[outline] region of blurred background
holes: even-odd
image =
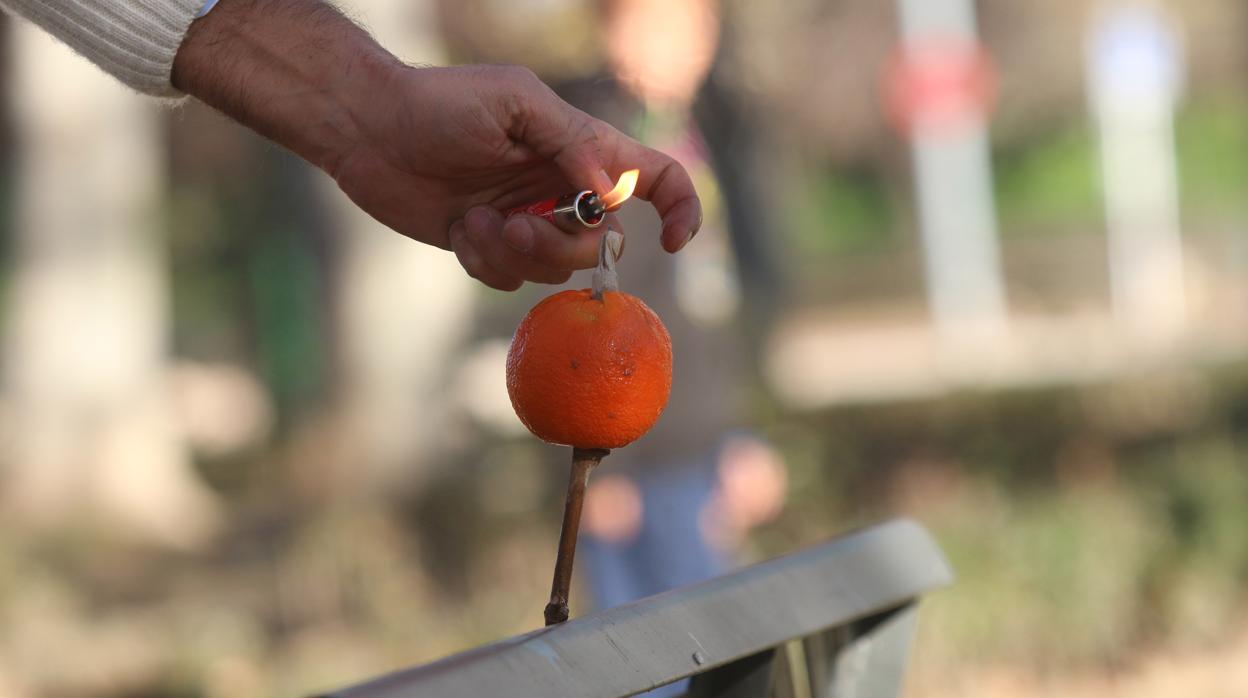
[[[707,208],[705,230],[675,259],[659,253],[654,216],[643,203],[628,203],[622,285],[654,307],[673,331],[676,379],[672,403],[653,434],[608,458],[590,493],[574,614],[779,554],[888,516],[913,516],[933,532],[956,568],[957,585],[925,600],[907,696],[1248,696],[1248,87],[1248,5],[1231,0],[1153,2],[880,0],[350,0],[344,8],[401,58],[417,63],[508,62],[528,64],[569,100],[679,158],[692,171]],[[0,150],[0,696],[291,696],[333,687],[538,627],[546,600],[567,473],[567,451],[537,443],[512,416],[502,363],[513,327],[549,287],[498,294],[468,280],[451,254],[404,240],[354,210],[326,177],[198,104],[160,105],[134,95],[28,26],[4,22]]]

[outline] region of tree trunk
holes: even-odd
[[[40,524],[56,526],[75,520],[103,520],[112,529],[178,547],[192,546],[210,532],[217,517],[213,499],[193,475],[167,399],[167,286],[159,204],[162,155],[157,105],[129,91],[45,35],[25,24],[14,27],[11,93],[18,150],[15,235],[4,340],[5,455],[4,508]]]

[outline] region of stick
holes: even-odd
[[[579,525],[587,482],[591,471],[610,451],[605,449],[593,449],[573,448],[571,471],[565,502],[565,508],[552,584],[550,600],[544,610],[546,627],[566,621],[569,616],[568,601]]]

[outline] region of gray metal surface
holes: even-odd
[[[444,698],[621,698],[753,655],[793,639],[810,635],[891,609],[950,582],[953,576],[935,544],[919,525],[902,519],[850,533],[815,547],[762,563],[716,579],[573,620],[326,695],[345,698],[390,698],[417,696]]]
[[[830,679],[816,695],[831,698],[896,698],[901,692],[907,660],[916,625],[916,606],[912,603],[864,623],[856,623],[852,631],[853,636],[830,659],[834,666]]]
[[[695,675],[692,679],[689,690],[684,698],[765,698],[772,689],[777,650],[771,649],[740,659],[711,671]]]

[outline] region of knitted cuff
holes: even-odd
[[[155,96],[174,97],[182,96],[171,84],[172,63],[190,24],[203,6],[205,0],[0,0],[0,5],[38,25],[110,74],[138,91]]]

